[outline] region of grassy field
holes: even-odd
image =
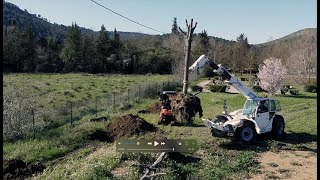
[[[144,82],[156,82],[171,81],[174,76],[164,75],[133,75],[104,75],[82,74],[10,74],[4,75],[3,82],[4,90],[9,89],[16,88],[21,89],[28,92],[33,94],[39,99],[44,99],[50,97],[49,104],[56,105],[60,105],[64,103],[68,100],[80,100],[86,98],[91,98],[93,99],[98,96],[102,96],[108,93],[113,92],[121,92],[126,91],[128,87],[132,87]]]
[[[220,138],[212,137],[208,127],[203,126],[201,119],[196,115],[193,127],[162,126],[157,124],[159,113],[138,115],[158,127],[159,131],[131,138],[162,139],[160,138],[194,139],[198,140],[198,150],[194,153],[185,155],[189,162],[179,162],[169,158],[164,161],[162,167],[167,174],[159,179],[248,179],[251,175],[259,173],[260,165],[257,159],[260,153],[268,151],[278,151],[282,149],[295,151],[300,150],[316,152],[317,148],[316,138],[317,134],[316,122],[317,111],[316,106],[317,94],[304,92],[300,88],[300,95],[296,96],[287,95],[274,97],[280,101],[282,108],[282,114],[285,119],[287,136],[283,141],[276,141],[263,136],[259,137],[258,142],[253,145],[245,145],[230,138]],[[147,164],[155,161],[156,153],[119,153],[115,151],[115,144],[89,140],[88,135],[97,130],[102,129],[110,122],[99,122],[91,123],[87,120],[95,115],[89,114],[75,122],[73,126],[66,124],[41,133],[36,140],[30,139],[25,139],[14,142],[3,144],[3,159],[21,159],[27,162],[43,162],[47,167],[43,173],[36,176],[35,179],[138,179],[143,172],[136,164],[141,163]],[[46,82],[57,90],[51,92],[53,96],[60,96],[58,92],[71,91],[78,97],[82,97],[89,91],[94,95],[101,95],[103,89],[112,90],[114,86],[128,87],[142,81],[145,76],[138,77],[123,76],[128,82],[120,83],[124,86],[113,85],[109,89],[104,76],[94,77],[87,75],[72,75],[66,75],[65,80],[58,80],[53,77],[58,75],[30,75],[29,80],[36,79],[36,85],[28,83],[31,86],[47,87]],[[229,112],[241,108],[246,98],[239,94],[217,93],[199,93],[203,110],[203,118],[213,118],[223,111],[223,100],[226,99]],[[112,113],[100,113],[113,119],[119,116],[130,113],[135,114],[141,109],[145,109],[159,101],[156,99],[144,99],[134,103],[131,108]],[[4,78],[4,87],[15,84],[25,83],[22,79],[23,75],[11,75]],[[83,91],[75,92],[67,85],[83,86]],[[169,76],[149,76],[150,80],[167,79]],[[92,79],[96,79],[95,83],[98,88],[94,91],[88,89],[92,84]],[[121,79],[121,76],[114,76],[113,83],[117,82],[117,78]],[[64,100],[57,97],[55,102]]]

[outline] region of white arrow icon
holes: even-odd
[[[156,141],[154,141],[154,146],[158,146],[156,145],[160,144]]]
[[[165,145],[165,142],[161,142],[161,145]]]

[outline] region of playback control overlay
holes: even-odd
[[[196,140],[192,139],[129,139],[131,140],[126,139],[128,140],[124,140],[118,141],[116,143],[116,148],[117,152],[195,152],[197,149],[197,144]]]

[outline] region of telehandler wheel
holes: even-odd
[[[283,137],[285,133],[284,131],[285,127],[285,124],[283,118],[279,117],[275,117],[273,121],[272,128],[272,135],[274,139],[279,139]]]
[[[212,136],[219,137],[225,137],[227,134],[227,132],[224,132],[214,128],[211,128],[211,130]],[[224,123],[228,120],[227,119],[222,117],[218,117],[214,122],[215,123]]]
[[[256,141],[257,135],[254,125],[250,123],[246,123],[241,127],[239,127],[238,131],[237,129],[236,138],[237,138],[241,141],[247,143],[254,143]]]

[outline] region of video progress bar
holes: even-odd
[[[171,149],[125,149],[128,151],[172,151],[176,150],[173,148]]]

